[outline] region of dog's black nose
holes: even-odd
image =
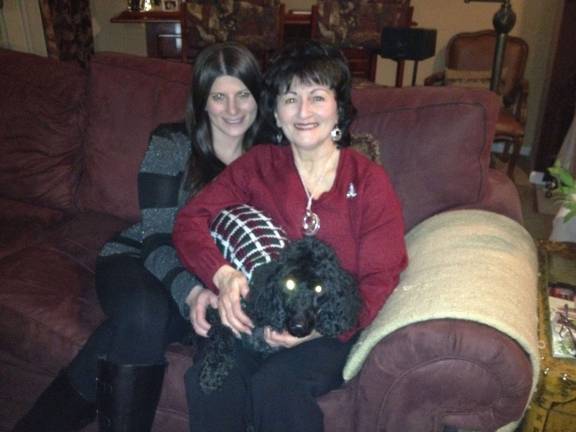
[[[287,324],[286,328],[291,335],[300,338],[307,336],[311,333],[314,328],[315,324],[314,319],[291,319]]]

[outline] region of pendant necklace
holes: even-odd
[[[314,212],[312,210],[313,195],[308,189],[305,184],[299,170],[297,170],[299,176],[305,192],[307,196],[307,203],[305,213],[303,218],[302,225],[303,231],[306,236],[313,236],[319,231],[320,227],[320,219],[318,215]],[[329,164],[330,160],[328,160],[327,168],[323,174],[316,182],[315,186],[320,183],[320,182],[326,175],[330,166]]]
[[[319,231],[320,227],[320,219],[318,215],[312,211],[312,195],[308,191],[306,187],[304,186],[305,191],[307,195],[308,199],[302,226],[303,227],[303,231],[306,236],[313,236]]]

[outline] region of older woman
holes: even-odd
[[[245,202],[263,211],[285,230],[291,240],[312,234],[329,244],[335,251],[344,267],[358,279],[363,305],[357,328],[337,338],[324,337],[315,332],[303,338],[268,330],[265,337],[269,345],[287,348],[263,358],[238,346],[236,351],[237,365],[220,391],[206,395],[199,389],[197,365],[187,372],[186,381],[192,431],[245,431],[248,426],[261,432],[305,431],[323,431],[322,414],[314,399],[342,384],[341,372],[357,331],[370,323],[395,287],[406,262],[401,209],[387,176],[382,168],[348,147],[350,143],[349,125],[353,116],[350,73],[342,54],[331,46],[309,41],[303,44],[287,47],[272,62],[265,77],[265,86],[260,106],[263,114],[277,130],[279,145],[258,145],[232,164],[185,207],[176,218],[174,242],[184,264],[218,294],[218,309],[223,323],[237,333],[251,331],[252,323],[242,310],[241,299],[250,291],[246,277],[226,262],[209,235],[209,225],[222,209]]]

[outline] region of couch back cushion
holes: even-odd
[[[398,88],[371,87],[356,89],[353,93],[353,99],[359,113],[352,127],[354,133],[370,133],[379,141],[381,160],[389,175],[403,205],[406,231],[422,220],[447,209],[479,207],[486,192],[490,152],[498,109],[498,98],[490,91],[477,89],[424,87]]]
[[[137,196],[137,173],[148,143],[149,134],[161,123],[183,120],[191,79],[191,65],[116,53],[99,53],[91,60],[87,106],[87,134],[84,156],[84,170],[78,191],[78,205],[82,208],[111,214],[130,221],[136,221],[139,216]]]
[[[0,49],[0,147],[2,154],[0,158],[0,197],[61,210],[73,210],[74,194],[79,172],[79,154],[84,126],[83,102],[85,95],[86,73],[75,64],[61,62],[36,55]]]

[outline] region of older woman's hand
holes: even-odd
[[[264,338],[267,343],[272,347],[277,347],[290,348],[305,342],[321,337],[321,334],[316,331],[314,331],[307,336],[302,338],[298,338],[290,334],[286,331],[279,333],[275,331],[268,327],[264,328]]]
[[[211,326],[206,319],[206,311],[208,307],[218,308],[218,296],[210,290],[206,289],[200,285],[195,285],[185,300],[190,309],[190,313],[189,317],[195,332],[202,337],[206,337]]]
[[[241,305],[241,299],[247,296],[249,289],[248,282],[244,274],[228,265],[224,265],[218,269],[213,278],[214,283],[219,290],[218,303],[219,313],[223,324],[229,327],[238,337],[242,332],[250,334],[254,324],[244,312]]]

